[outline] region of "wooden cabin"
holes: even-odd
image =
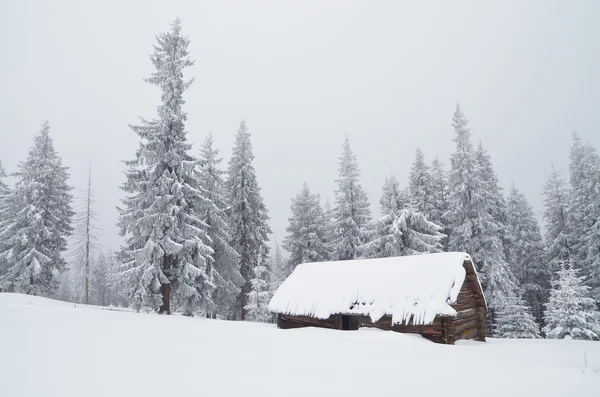
[[[452,344],[458,339],[469,339],[485,341],[485,315],[487,308],[480,282],[470,256],[465,253],[438,253],[403,257],[300,264],[282,284],[274,295],[268,308],[277,315],[278,328],[287,329],[311,326],[341,330],[356,330],[363,326],[405,333],[416,333],[436,343]]]

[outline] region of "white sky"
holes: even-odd
[[[10,173],[27,154],[33,138],[47,117],[56,148],[71,169],[72,186],[83,189],[90,155],[92,159],[102,244],[117,248],[121,242],[116,225],[120,182],[124,181],[122,160],[133,159],[138,137],[127,127],[141,116],[152,119],[160,97],[158,89],[141,81],[153,70],[149,58],[156,33],[167,30],[176,16],[182,19],[184,33],[192,38],[189,50],[196,63],[186,74],[197,79],[186,94],[189,136],[196,148],[211,129],[227,163],[240,119],[246,119],[253,140],[256,169],[276,237],[280,242],[285,235],[290,201],[305,181],[324,198],[332,198],[341,146],[347,133],[358,157],[363,183],[376,214],[384,176],[394,172],[405,185],[416,147],[421,147],[429,161],[437,153],[446,164],[453,149],[451,119],[456,100],[461,102],[476,143],[480,137],[490,153],[502,186],[508,189],[513,181],[527,196],[539,214],[542,210],[542,185],[552,157],[566,171],[572,129],[600,150],[600,1],[586,1],[423,2],[379,1],[216,1],[212,2],[106,1],[0,1],[0,158]]]

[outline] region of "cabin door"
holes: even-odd
[[[350,316],[344,315],[342,315],[342,330],[350,330]]]

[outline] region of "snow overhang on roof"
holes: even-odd
[[[455,303],[466,276],[466,271],[463,265],[465,261],[472,261],[467,253],[452,252],[389,258],[299,264],[291,275],[282,283],[269,304],[269,309],[273,312],[290,315],[305,316],[326,319],[335,314],[345,314],[368,315],[374,323],[385,315],[392,315],[392,323],[407,323],[412,319],[413,325],[431,324],[437,315],[455,316],[456,312],[450,305]]]

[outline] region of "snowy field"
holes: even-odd
[[[279,330],[273,325],[247,323],[113,311],[15,294],[0,294],[0,393],[1,397],[138,396],[366,396],[370,395],[383,396],[600,396],[600,343],[575,341],[527,341],[490,339],[487,343],[461,341],[454,346],[436,345],[419,337],[377,330],[337,331],[318,329]]]

